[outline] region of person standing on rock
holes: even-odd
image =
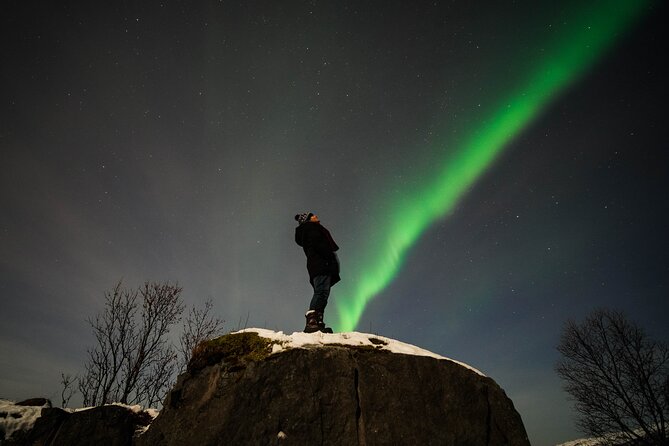
[[[331,329],[326,327],[323,321],[324,313],[330,292],[330,288],[340,281],[339,271],[339,263],[336,252],[339,248],[328,230],[320,224],[318,217],[312,213],[308,212],[295,215],[295,219],[299,224],[295,231],[295,242],[302,247],[306,256],[309,279],[314,291],[310,304],[309,309],[305,315],[306,321],[304,332],[311,333],[318,331],[332,333]]]

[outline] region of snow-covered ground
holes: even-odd
[[[273,347],[273,354],[292,348],[315,348],[335,344],[351,346],[367,346],[381,349],[396,353],[419,356],[426,356],[453,362],[473,371],[481,376],[485,376],[482,372],[466,364],[434,353],[416,346],[381,336],[356,332],[349,332],[329,334],[319,332],[311,333],[295,332],[289,335],[283,333],[265,329],[255,328],[248,328],[234,333],[249,332],[255,332],[261,337],[277,342]]]

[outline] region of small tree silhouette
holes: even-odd
[[[669,445],[667,422],[669,418],[669,351],[666,344],[649,339],[643,330],[625,318],[622,313],[609,310],[598,310],[591,313],[581,325],[569,320],[565,326],[558,349],[563,357],[556,366],[557,373],[565,382],[565,389],[575,401],[575,408],[578,413],[578,425],[585,433],[602,438],[606,444]]]
[[[212,315],[213,303],[211,300],[207,300],[202,308],[192,307],[188,313],[183,323],[182,331],[179,341],[179,371],[185,371],[186,367],[192,356],[193,350],[200,342],[223,335],[223,327],[224,321]]]
[[[72,387],[76,382],[78,378],[71,375],[61,372],[61,384],[62,388],[61,393],[61,407],[66,408],[69,402],[75,391],[76,390]]]
[[[78,384],[85,405],[100,405],[115,402],[130,404],[142,404],[149,407],[161,402],[170,385],[177,367],[177,353],[168,339],[171,327],[179,321],[184,308],[180,295],[183,288],[169,283],[146,283],[137,290],[124,289],[120,281],[113,290],[105,294],[105,306],[103,312],[89,320],[95,336],[97,344],[89,350],[84,374]]]

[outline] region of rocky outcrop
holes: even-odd
[[[220,445],[356,445],[525,446],[529,444],[521,419],[502,389],[491,379],[467,366],[407,344],[381,337],[354,333],[328,335],[295,333],[289,336],[264,330],[249,329],[200,344],[195,351],[187,372],[181,375],[165,401],[163,409],[144,434],[140,434],[156,414],[141,411],[138,406],[110,405],[72,412],[52,407],[46,399],[35,399],[16,403],[0,400],[0,445],[89,445],[93,446]]]
[[[52,407],[52,404],[50,400],[45,398],[32,398],[18,402],[15,403],[16,406],[23,406],[44,407],[48,407],[48,408]]]
[[[136,439],[137,446],[160,445],[423,445],[481,446],[507,445],[520,446],[529,445],[523,424],[511,401],[494,381],[456,362],[432,357],[393,353],[382,347],[389,342],[379,338],[362,346],[330,344],[303,348],[283,348],[275,342],[252,333],[230,334],[202,347],[195,355],[187,373],[181,375],[166,400],[163,409],[146,433]],[[279,346],[282,352],[271,354]]]
[[[148,425],[152,418],[147,413],[132,409],[126,406],[114,405],[105,405],[75,412],[69,412],[59,408],[43,407],[34,409],[42,411],[34,415],[34,419],[29,429],[18,429],[6,436],[3,431],[0,436],[0,444],[10,446],[69,446],[73,445],[84,446],[131,446],[138,430]],[[6,416],[18,419],[32,415],[29,411],[18,409],[22,405],[14,404],[17,409],[5,409]],[[2,437],[7,437],[3,442]],[[23,402],[22,407],[27,405]]]

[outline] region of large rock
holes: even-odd
[[[74,413],[65,419],[50,444],[54,446],[62,445],[99,446],[103,445],[114,446],[130,446],[135,432],[140,428],[149,424],[150,418],[147,414],[130,410],[126,407],[114,405],[105,405]]]
[[[508,445],[521,446],[530,444],[521,420],[511,401],[494,381],[459,363],[427,356],[393,353],[386,348],[395,341],[370,336],[366,345],[315,345],[333,335],[314,334],[314,345],[300,345],[307,348],[285,348],[253,332],[228,335],[200,348],[196,353],[187,373],[181,375],[166,400],[164,408],[146,433],[136,439],[136,445],[346,445],[446,445],[461,446]],[[270,354],[272,348],[282,352]]]
[[[0,444],[10,446],[73,446],[131,446],[136,432],[150,423],[151,417],[148,413],[132,409],[127,406],[113,405],[105,405],[71,413],[58,408],[40,408],[41,412],[37,417],[33,414],[27,414],[25,410],[8,410],[11,416],[17,417],[25,414],[34,418],[28,429],[16,430],[7,438],[3,442],[4,432],[0,438]],[[17,408],[22,406],[15,404]]]
[[[70,414],[62,409],[56,408],[42,408],[39,416],[30,429],[17,431],[4,443],[0,443],[4,445],[21,445],[42,446],[51,445],[54,438],[59,428],[65,420]]]

